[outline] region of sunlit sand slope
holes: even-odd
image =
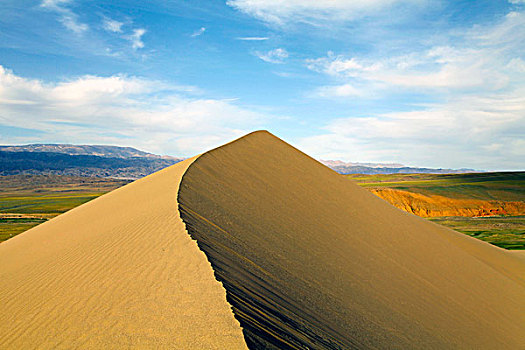
[[[176,197],[181,176],[193,158],[123,187],[77,208],[20,235],[0,245],[0,349],[74,349],[142,348],[203,349],[246,349],[241,329],[226,301],[224,289],[215,279],[209,262],[185,230],[177,209]]]
[[[437,225],[397,209],[266,132],[257,132],[200,156],[186,171],[179,190],[179,206],[183,221],[214,267],[215,275],[225,285],[228,300],[241,324],[249,348],[349,349],[355,348],[423,349],[525,349],[525,262],[516,255]]]

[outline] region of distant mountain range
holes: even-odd
[[[0,146],[0,175],[31,174],[48,174],[105,177],[136,179],[147,175],[183,160],[183,158],[157,155],[129,147],[97,145],[45,144],[32,144],[17,146]],[[474,172],[474,169],[437,169],[408,167],[401,164],[391,163],[349,163],[336,160],[320,160],[324,164],[342,174],[383,174],[406,173],[461,173]]]
[[[0,146],[0,151],[11,152],[41,152],[58,153],[72,155],[85,155],[98,156],[108,158],[118,158],[122,159],[137,158],[160,159],[167,159],[179,161],[183,159],[170,156],[162,156],[146,152],[130,147],[98,145],[83,145],[61,144],[28,144],[30,145],[12,146]]]
[[[338,160],[320,160],[320,162],[327,166],[332,168],[335,167],[350,167],[355,166],[373,168],[397,168],[406,167],[405,165],[397,163],[370,163],[350,162],[346,162]]]
[[[473,169],[442,169],[411,167],[396,163],[359,163],[345,162],[337,160],[320,160],[320,162],[337,172],[343,174],[388,174],[405,173],[409,174],[416,173],[444,174],[453,173],[463,173],[480,172]]]
[[[34,144],[19,146],[0,146],[0,175],[31,174],[46,174],[105,177],[136,179],[142,177],[179,162],[182,158],[157,155],[128,147],[93,145],[43,144]]]

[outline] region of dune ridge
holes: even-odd
[[[85,349],[136,348],[159,349],[167,348],[190,349],[246,349],[242,333],[229,305],[226,301],[224,288],[215,279],[210,264],[186,231],[177,209],[176,197],[181,176],[194,159],[193,158],[120,188],[72,210],[5,242],[0,247],[0,349]]]
[[[200,156],[185,172],[179,190],[179,208],[187,229],[211,262],[216,277],[226,288],[228,301],[241,325],[249,348],[301,349],[305,348],[328,349],[375,348],[409,349],[414,348],[444,349],[448,348],[511,349],[525,348],[525,266],[521,257],[401,211],[332,171],[267,132],[256,132]]]

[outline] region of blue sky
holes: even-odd
[[[316,158],[366,162],[393,162],[419,166],[498,170],[525,169],[525,1],[363,0],[262,0],[192,1],[3,0],[0,5],[0,144],[20,144],[37,142],[107,144],[131,146],[156,153],[184,156],[197,154],[256,129],[267,129]]]

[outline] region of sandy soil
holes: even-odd
[[[214,278],[212,269],[205,256],[186,232],[177,209],[176,196],[180,180],[191,159],[125,186],[55,218],[0,245],[0,349],[68,349],[79,348],[107,349],[112,348],[243,349],[247,348],[238,322],[234,319],[231,307],[226,301],[224,288]]]
[[[217,277],[227,289],[227,296],[241,325],[250,348],[310,348],[327,349],[344,348],[435,349],[525,349],[525,263],[519,256],[401,211],[266,132],[257,132],[204,154],[193,163],[184,175],[179,192],[181,215],[189,231],[211,262]]]

